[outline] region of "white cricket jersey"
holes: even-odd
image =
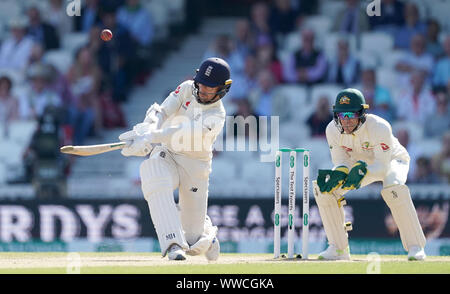
[[[169,149],[173,153],[187,156],[191,158],[204,161],[208,161],[212,159],[212,153],[213,145],[225,122],[226,114],[222,101],[218,101],[212,104],[207,105],[199,104],[192,93],[194,80],[187,80],[181,84],[173,91],[169,95],[160,106],[166,115],[166,119],[161,127],[162,132],[159,135],[162,145]]]
[[[346,165],[350,170],[355,161],[362,160],[368,164],[368,172],[373,176],[383,177],[387,174],[391,161],[396,159],[405,162],[409,162],[410,158],[408,152],[399,142],[397,138],[393,135],[391,126],[387,121],[380,117],[372,114],[366,114],[366,120],[358,130],[351,134],[341,133],[337,127],[334,121],[331,121],[326,128],[326,135],[330,150],[334,168],[341,165]]]

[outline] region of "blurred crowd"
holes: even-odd
[[[144,82],[150,73],[150,52],[155,33],[150,12],[142,5],[140,0],[88,0],[82,1],[80,16],[69,16],[66,9],[69,2],[62,0],[8,2],[12,7],[2,7],[2,13],[8,13],[7,9],[19,8],[21,12],[4,23],[4,32],[0,41],[0,137],[7,141],[10,125],[18,121],[36,122],[37,128],[24,155],[26,173],[23,179],[17,181],[29,182],[32,177],[33,163],[38,155],[46,154],[52,158],[61,156],[58,150],[61,145],[83,145],[88,137],[101,137],[104,129],[127,126],[121,107],[128,99],[130,91],[134,85]],[[62,51],[63,41],[74,42],[69,36],[82,36],[85,41],[78,44],[69,57],[52,58]],[[107,42],[100,39],[101,29],[109,28],[113,33],[113,39]],[[62,170],[67,174],[70,164],[63,164]],[[67,69],[58,65],[70,60]],[[55,139],[41,140],[42,136]],[[50,119],[54,125],[49,125]]]
[[[352,0],[330,1],[275,0],[271,1],[249,1],[250,7],[248,14],[237,21],[234,34],[218,36],[206,51],[204,57],[217,56],[225,59],[231,65],[233,85],[228,96],[236,115],[278,115],[281,123],[291,120],[288,116],[288,106],[283,86],[299,85],[309,92],[317,86],[332,85],[340,87],[356,87],[362,91],[370,108],[368,112],[381,116],[393,125],[394,133],[411,154],[411,166],[408,181],[412,183],[450,183],[450,35],[447,23],[420,10],[417,1],[381,0],[381,15],[369,17],[366,12],[367,1]],[[331,105],[336,97],[324,95],[316,100],[311,112],[303,120],[310,132],[311,137],[324,138],[326,125],[332,120]],[[434,153],[424,150],[417,140],[430,140],[438,143]],[[307,95],[297,97],[306,106],[313,101]],[[335,18],[322,14],[327,3]],[[367,44],[365,35],[382,36]],[[415,138],[420,129],[420,139]]]
[[[206,51],[203,57],[220,56],[231,65],[233,84],[225,102],[231,102],[234,115],[280,116],[280,124],[295,121],[283,86],[298,86],[306,89],[306,94],[293,97],[311,111],[298,110],[311,138],[324,138],[326,125],[332,120],[331,106],[335,94],[324,94],[318,99],[311,99],[311,94],[315,88],[323,86],[356,87],[362,91],[370,107],[369,112],[383,117],[393,125],[394,133],[412,156],[409,183],[450,183],[450,37],[448,21],[427,12],[427,3],[446,3],[446,1],[381,0],[381,15],[369,17],[366,12],[367,1],[353,0],[275,0],[269,1],[241,0],[249,6],[248,13],[236,21],[234,34],[220,34]],[[152,46],[158,33],[151,15],[145,5],[154,0],[82,0],[80,17],[67,16],[67,2],[63,0],[22,1],[4,0],[20,7],[20,14],[3,23],[3,32],[0,36],[0,137],[4,142],[8,137],[10,125],[17,121],[34,121],[38,126],[24,155],[26,175],[23,181],[30,181],[37,156],[59,157],[59,146],[70,144],[82,145],[91,136],[101,137],[106,128],[125,127],[126,121],[121,109],[122,103],[127,102],[133,85],[141,83],[147,78],[152,67]],[[198,24],[202,0],[185,1],[191,10],[186,15],[186,26]],[[76,46],[69,58],[57,54],[67,41],[74,41],[66,35],[82,36],[85,41]],[[102,28],[108,28],[115,34],[111,41],[105,42],[99,38]],[[427,150],[421,144],[424,140],[438,143]],[[69,164],[59,162],[65,174],[69,174]],[[2,6],[0,14],[8,13],[6,8]],[[365,36],[374,36],[371,43]],[[69,62],[67,67],[59,66],[65,62]]]

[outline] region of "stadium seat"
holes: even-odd
[[[280,51],[290,53],[294,52],[300,48],[301,48],[302,41],[301,38],[300,31],[296,30],[292,32],[288,33],[286,37],[283,45],[280,49]]]
[[[297,146],[301,143],[308,140],[310,137],[310,131],[307,125],[296,121],[291,121],[281,124],[280,125],[280,132],[279,136],[280,138],[280,146]]]
[[[61,73],[66,74],[69,69],[72,63],[73,59],[73,55],[70,51],[66,50],[50,50],[44,55],[43,59],[47,62],[53,64]]]
[[[345,7],[345,2],[343,1],[337,1],[329,0],[327,1],[320,1],[320,3],[319,14],[324,16],[332,20],[336,19],[337,14],[341,12]]]
[[[381,59],[380,57],[381,65],[384,68],[394,68],[399,60],[405,55],[405,51],[403,50],[390,50],[392,51],[384,52],[383,54]]]
[[[388,89],[391,91],[398,86],[398,74],[393,69],[381,67],[376,70],[376,76],[377,82],[379,85]]]
[[[375,68],[379,66],[379,57],[374,53],[370,51],[366,51],[360,50],[359,51],[355,53],[355,55],[359,62],[362,68]]]
[[[442,148],[441,139],[423,139],[416,142],[415,143],[416,146],[418,150],[420,150],[422,155],[429,157],[431,157],[435,155],[440,152]]]
[[[304,27],[310,28],[315,32],[316,38],[316,44],[320,47],[322,47],[324,40],[327,36],[331,29],[332,23],[331,19],[330,19],[325,16],[317,15],[312,15],[314,16],[307,17],[304,22]]]
[[[310,103],[314,108],[321,96],[325,95],[329,99],[330,107],[334,105],[337,94],[343,89],[343,87],[335,84],[319,84],[312,87],[310,98],[311,99]]]
[[[67,33],[69,34],[65,34],[62,38],[62,47],[63,49],[71,52],[74,53],[81,47],[87,44],[88,43],[89,35],[86,33]]]
[[[27,120],[18,120],[16,121],[12,121],[9,126],[10,135],[10,139],[22,145],[28,145],[35,131],[37,125],[37,121]]]
[[[168,30],[167,26],[169,23],[169,9],[167,5],[159,1],[152,1],[145,4],[146,9],[151,13],[152,21],[155,27],[155,39],[158,40],[165,38],[168,34]]]
[[[384,56],[385,52],[392,51],[394,43],[393,37],[388,34],[383,32],[366,32],[361,34],[361,50],[367,52],[371,52],[375,53],[379,57]]]
[[[347,39],[348,37],[350,52],[353,54],[357,52],[357,46],[356,37],[353,35],[343,35],[340,33],[331,33],[326,36],[322,47],[327,58],[331,59],[336,58],[337,50],[337,42],[340,37],[345,36]]]
[[[423,125],[417,123],[406,121],[397,121],[392,124],[392,128],[394,136],[396,136],[396,133],[400,130],[407,130],[409,134],[410,140],[412,142],[419,142],[423,140],[424,133],[424,129]]]
[[[7,25],[8,23],[11,19],[20,15],[22,9],[18,1],[10,0],[2,0],[4,1],[0,1],[0,19]]]
[[[21,72],[17,70],[4,68],[0,68],[0,76],[4,75],[10,78],[13,84],[13,86],[18,86],[23,84],[25,80],[25,75]]]
[[[0,162],[0,185],[4,184],[6,182],[7,178],[7,170],[6,165],[2,162]]]
[[[450,2],[448,1],[438,1],[434,0],[436,1],[430,1],[430,3],[427,3],[431,17],[436,19],[441,25],[441,30],[444,31],[450,29],[450,21],[448,17],[448,16],[450,9]],[[427,2],[429,1],[425,1],[423,2]]]
[[[307,91],[304,86],[296,85],[282,85],[277,88],[284,94],[288,101],[289,105],[285,107],[289,107],[289,116],[291,120],[304,121],[305,114],[309,113],[309,108],[310,104],[307,103]]]
[[[10,139],[6,139],[8,140],[3,140],[0,145],[0,161],[1,161],[8,165],[20,165],[22,162],[22,154],[26,147],[25,145],[17,143]]]

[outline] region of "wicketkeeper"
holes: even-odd
[[[217,260],[220,252],[219,242],[216,237],[217,227],[213,226],[207,214],[207,206],[209,175],[211,171],[212,147],[225,122],[225,110],[220,99],[224,97],[231,87],[230,70],[229,65],[221,58],[209,58],[202,63],[193,80],[183,82],[159,105],[155,103],[147,110],[145,119],[131,130],[120,135],[118,139],[130,143],[122,151],[123,156],[147,156],[140,166],[141,188],[150,210],[150,214],[156,231],[163,257],[167,254],[170,260],[185,260],[187,255],[197,255],[204,254],[208,260]],[[175,189],[179,190],[178,207],[175,202],[173,193]]]
[[[363,95],[359,90],[350,88],[342,91],[338,94],[333,108],[334,120],[329,123],[326,129],[326,136],[329,146],[334,167],[330,170],[319,170],[317,181],[313,181],[313,188],[315,197],[329,244],[328,249],[319,254],[319,259],[335,260],[339,259],[346,260],[350,259],[350,254],[347,231],[351,229],[351,223],[345,223],[344,207],[345,203],[344,194],[351,190],[355,190],[377,181],[383,181],[381,196],[388,206],[398,227],[403,247],[408,253],[408,260],[423,260],[426,256],[424,249],[426,241],[408,188],[405,184],[409,168],[410,157],[407,151],[393,135],[391,125],[385,120],[373,114],[366,114],[367,105]]]

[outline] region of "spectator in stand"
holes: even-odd
[[[299,15],[299,11],[294,8],[291,0],[275,0],[270,7],[269,24],[271,31],[276,37],[280,36],[284,36],[289,33],[295,30]]]
[[[257,114],[253,110],[251,106],[250,101],[246,98],[242,98],[234,101],[236,107],[236,111],[231,115],[235,118],[241,116],[244,120],[248,117],[254,117],[256,122],[256,135],[259,140],[259,119],[257,119]],[[233,124],[225,127],[225,138],[227,132],[231,132],[233,127],[233,132],[235,140],[241,134],[240,132],[244,131],[245,138],[249,138],[250,134],[250,124],[245,124],[245,130],[238,130],[237,124]]]
[[[258,66],[256,57],[253,55],[248,55],[245,60],[244,71],[233,76],[233,85],[230,89],[228,96],[232,99],[239,99],[243,97],[247,97],[250,91],[255,87],[256,87],[257,83]]]
[[[450,114],[449,95],[444,88],[440,88],[435,92],[436,108],[436,112],[429,115],[426,121],[429,122],[424,125],[424,135],[427,137],[434,137],[434,138],[444,135],[445,131],[450,130]]]
[[[51,76],[50,68],[45,64],[41,63],[35,63],[28,68],[28,77],[31,83],[31,87],[19,97],[19,117],[22,119],[38,120],[42,115],[47,106],[52,106],[59,109],[62,105],[61,97],[49,87],[49,83]]]
[[[26,35],[26,29],[28,22],[23,16],[21,17],[12,19],[9,24],[10,32],[10,36],[3,40],[0,50],[0,68],[4,69],[8,69],[20,72],[21,74],[25,73],[31,53],[33,45],[33,40]]]
[[[383,31],[388,33],[393,36],[396,29],[404,25],[404,3],[398,0],[381,0],[380,15],[375,17],[369,17],[369,21],[371,29],[375,31]]]
[[[395,67],[396,71],[399,73],[400,81],[405,84],[407,83],[410,75],[413,71],[417,70],[421,70],[425,72],[427,77],[431,73],[434,64],[432,55],[426,52],[426,41],[424,35],[415,35],[411,40],[410,49],[398,62]]]
[[[99,98],[101,75],[101,71],[98,65],[97,65],[90,49],[86,46],[79,49],[76,54],[74,62],[68,72],[67,78],[71,87],[71,92],[75,95],[77,103],[77,107],[72,115],[74,128],[74,144],[78,145],[82,145],[85,139],[90,133],[93,127],[95,135],[100,135],[102,130],[102,115]]]
[[[60,49],[60,39],[56,30],[55,27],[42,20],[41,13],[38,6],[34,3],[27,8],[27,14],[29,22],[28,30],[27,34],[36,42],[42,43],[46,51],[53,49]]]
[[[71,18],[66,11],[66,1],[60,0],[49,0],[49,9],[44,12],[43,18],[46,22],[54,27],[57,31],[60,38],[62,38],[66,34],[72,32],[73,28],[73,22]]]
[[[388,122],[393,123],[395,118],[395,106],[390,94],[389,90],[381,86],[377,83],[376,76],[376,72],[374,68],[369,67],[362,70],[361,79],[361,85],[358,87],[361,91],[366,99],[366,103],[370,106],[368,112],[379,116],[387,120]]]
[[[251,6],[250,17],[250,28],[253,35],[255,42],[256,47],[261,43],[274,42],[271,30],[269,24],[269,9],[267,4],[263,2],[257,2]]]
[[[406,128],[400,128],[395,132],[395,136],[398,140],[400,144],[406,148],[410,157],[410,163],[408,175],[408,179],[410,179],[414,177],[416,168],[416,160],[422,154],[422,150],[411,140],[409,132]]]
[[[132,82],[136,75],[136,71],[133,67],[133,60],[136,48],[127,29],[117,22],[116,15],[116,9],[115,5],[108,5],[106,4],[102,6],[100,14],[101,15],[102,27],[108,27],[112,32],[114,36],[109,42],[101,42],[97,52],[96,57],[103,72],[107,83],[112,90],[112,97],[114,101],[119,103],[127,101],[129,92],[131,88]],[[93,32],[97,32],[99,28],[93,28]],[[91,35],[91,39],[99,36]]]
[[[13,85],[12,81],[9,77],[5,76],[0,76],[0,127],[2,127],[0,133],[3,133],[6,138],[9,133],[9,126],[10,122],[18,118],[18,102],[16,98],[12,96],[11,91]]]
[[[254,41],[250,28],[250,22],[246,19],[239,19],[236,23],[235,27],[233,43],[234,49],[236,52],[243,60],[252,52],[253,48],[255,48]],[[234,68],[231,70],[235,70]]]
[[[128,29],[132,37],[140,46],[147,47],[151,44],[154,36],[154,29],[151,16],[149,12],[141,5],[140,0],[126,0],[126,4],[118,9],[117,16],[117,20],[120,24]]]
[[[329,99],[325,96],[321,96],[317,102],[315,110],[309,117],[306,122],[310,130],[310,135],[313,137],[318,137],[325,138],[325,131],[327,126],[329,122],[333,120],[333,116],[330,110],[331,108],[329,104]]]
[[[272,73],[269,69],[265,69],[258,73],[258,83],[256,87],[249,93],[249,100],[253,109],[257,115],[262,116],[270,116],[274,115],[279,117],[280,123],[289,119],[289,108],[285,106],[288,104],[287,99],[276,87],[276,82],[274,77]]]
[[[433,72],[433,85],[434,87],[438,87],[442,86],[445,87],[450,80],[450,34],[448,34],[445,38],[443,42],[443,47],[445,55],[437,61],[436,67],[435,68]]]
[[[263,45],[259,46],[256,53],[257,63],[260,69],[269,69],[272,73],[277,83],[283,83],[283,74],[281,62],[279,61],[274,48],[273,44],[268,43]]]
[[[28,60],[28,64],[27,67],[28,67],[33,64],[38,63],[43,61],[43,59],[42,59],[45,53],[45,50],[42,44],[40,43],[34,43],[32,47],[30,55]]]
[[[243,66],[245,62],[243,57],[236,51],[234,46],[233,41],[228,34],[220,34],[212,43],[210,47],[206,51],[203,57],[203,61],[211,57],[218,57],[224,59],[230,66],[233,75],[234,73],[239,72],[243,70]]]
[[[400,119],[419,123],[424,125],[428,123],[426,120],[429,116],[435,114],[436,110],[436,104],[434,98],[430,89],[425,82],[426,77],[426,73],[417,69],[411,74],[410,81],[410,86],[400,93],[397,99],[397,117]]]
[[[436,184],[441,182],[440,178],[439,177],[433,170],[430,158],[424,156],[420,156],[416,161],[416,169],[413,178],[409,181],[410,183],[421,184]]]
[[[329,61],[328,82],[338,84],[345,88],[356,83],[358,79],[360,70],[360,65],[358,60],[351,54],[349,46],[349,40],[345,37],[340,37],[337,42],[337,56]]]
[[[326,79],[327,69],[327,61],[324,53],[320,50],[315,48],[314,42],[315,38],[314,30],[309,29],[303,29],[301,33],[302,44],[301,48],[292,54],[283,65],[283,74],[285,82],[296,83],[294,82],[310,85],[316,84],[322,82]]]
[[[441,151],[432,158],[433,166],[434,170],[439,174],[444,183],[450,184],[450,131],[447,130],[445,134],[442,137],[442,146]]]
[[[419,19],[419,11],[416,5],[412,2],[406,2],[404,8],[404,14],[405,24],[398,29],[395,34],[394,41],[394,45],[396,49],[408,49],[411,43],[411,39],[418,34],[426,34],[426,24]]]
[[[100,0],[85,0],[80,12],[80,16],[73,17],[75,31],[89,33],[92,27],[99,24],[101,22],[100,17],[99,10],[100,4]]]
[[[427,22],[426,43],[426,52],[432,55],[434,60],[435,61],[439,59],[444,53],[442,46],[439,41],[439,36],[441,29],[440,25],[438,21],[434,19],[429,19]]]
[[[343,10],[338,13],[333,26],[333,31],[351,34],[357,36],[369,29],[369,24],[367,15],[365,9],[362,8],[359,0],[346,0],[346,5]]]

